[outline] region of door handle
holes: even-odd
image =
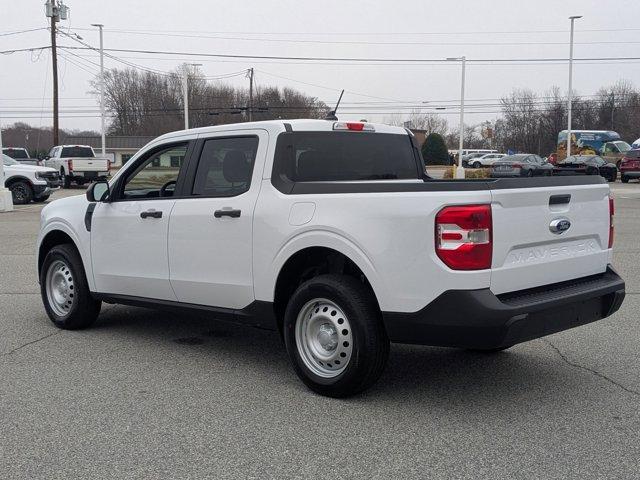
[[[144,219],[149,217],[152,218],[162,218],[162,211],[151,210],[147,210],[140,213],[140,217]]]
[[[237,209],[224,209],[220,210],[216,210],[214,213],[214,218],[220,218],[224,216],[227,216],[233,218],[239,218],[241,215],[241,210]]]

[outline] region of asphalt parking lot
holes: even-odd
[[[0,216],[0,478],[8,478],[475,478],[637,478],[640,469],[640,184],[614,184],[616,200],[615,266],[627,282],[627,297],[620,311],[609,319],[517,346],[501,354],[485,355],[450,349],[393,345],[387,370],[371,391],[350,400],[336,400],[313,395],[296,379],[277,334],[219,323],[204,319],[130,307],[105,305],[96,326],[86,331],[60,331],[49,322],[41,303],[35,271],[35,244],[41,205],[22,206]],[[56,193],[52,198],[84,192],[77,189]]]

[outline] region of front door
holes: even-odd
[[[170,286],[167,251],[167,238],[170,214],[175,202],[173,196],[187,149],[187,143],[180,143],[156,149],[145,155],[126,171],[130,172],[112,187],[111,201],[98,203],[92,216],[91,241],[91,252],[96,290],[100,293],[169,300],[177,300]]]
[[[171,284],[179,301],[185,303],[235,309],[240,309],[250,304],[254,299],[252,268],[252,226],[254,209],[261,184],[262,170],[253,166],[262,166],[266,155],[267,133],[261,130],[243,132],[242,136],[226,136],[222,133],[201,139],[194,150],[193,160],[190,164],[183,196],[191,197],[177,199],[171,215],[168,246]]]

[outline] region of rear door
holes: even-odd
[[[545,285],[600,273],[606,270],[609,259],[608,241],[609,237],[609,188],[607,184],[546,187],[519,189],[492,190],[493,240],[493,260],[491,282],[492,291],[497,294]],[[568,229],[557,228],[559,222]]]
[[[177,199],[171,215],[169,228],[168,249],[171,284],[180,302],[233,309],[241,309],[254,301],[252,260],[253,238],[253,215],[260,187],[268,139],[268,132],[261,130],[248,130],[229,136],[223,132],[216,135],[208,135],[198,141],[185,184],[185,198]]]

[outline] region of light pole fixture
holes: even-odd
[[[571,155],[572,118],[572,81],[573,57],[574,35],[574,23],[576,19],[582,18],[582,16],[576,15],[569,17],[570,21],[570,40],[569,63],[568,96],[568,107],[567,105],[568,112],[567,145],[567,151],[566,155],[567,157]]]
[[[103,28],[103,24],[91,24],[91,26],[97,27],[99,31],[100,59],[100,104],[101,126],[101,153],[102,157],[106,157],[106,149],[105,126],[105,111],[104,92],[105,88],[104,67],[104,61]]]
[[[465,171],[462,162],[463,143],[464,131],[464,109],[465,87],[465,76],[466,56],[461,57],[449,57],[445,60],[452,61],[460,61],[462,66],[461,81],[461,89],[460,112],[459,142],[458,157],[458,164],[455,170],[455,179],[465,179]]]
[[[202,64],[192,63],[183,63],[183,94],[184,116],[184,124],[185,130],[189,129],[189,115],[188,110],[189,106],[188,99],[188,81],[189,67],[195,67],[202,66]]]

